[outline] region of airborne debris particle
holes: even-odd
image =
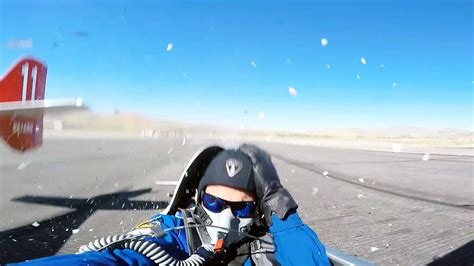
[[[357,197],[359,199],[366,198],[368,197],[362,194],[358,194]]]
[[[360,75],[356,75],[356,77],[359,81],[361,79]]]
[[[331,68],[330,64],[326,64],[326,68],[329,69]]]
[[[291,173],[295,173],[295,170],[293,169],[291,169]]]
[[[174,147],[170,147],[167,153],[170,154],[172,152],[173,148]]]
[[[431,154],[427,153],[423,155],[422,160],[424,161],[428,161],[430,159],[430,155]]]
[[[92,228],[88,230],[90,231],[88,232],[91,232],[95,229]]]
[[[375,252],[376,251],[380,249],[376,247],[371,247],[370,250],[371,252]]]
[[[297,92],[295,88],[293,87],[289,87],[288,90],[291,96],[295,97],[297,94]]]
[[[39,227],[40,225],[41,224],[36,221],[32,223],[32,226],[35,227]]]
[[[250,63],[255,69],[257,67],[256,63],[253,61],[251,61]]]
[[[183,138],[182,145],[183,147],[186,143],[186,138]]]
[[[29,165],[30,161],[24,161],[26,162],[22,162],[17,168],[17,170],[22,170],[24,169]]]
[[[321,38],[320,42],[322,46],[326,46],[328,43],[328,39],[326,38]]]
[[[360,63],[364,65],[367,63],[366,59],[363,57],[360,58]]]
[[[312,195],[316,195],[318,192],[319,191],[317,187],[313,187],[312,190]]]
[[[80,230],[81,229],[73,229],[72,232],[74,234],[78,233]]]
[[[396,83],[392,83],[392,87],[397,87],[399,85]]]
[[[385,67],[384,64],[381,64],[380,67],[383,68]]]
[[[173,43],[168,43],[167,46],[166,51],[168,52],[172,50],[173,48]]]
[[[289,64],[291,64],[291,60],[288,58],[287,57],[286,62]],[[474,81],[473,82],[474,84]]]
[[[359,178],[358,181],[362,183],[366,182],[365,181],[365,179],[363,178]]]
[[[328,171],[324,171],[323,174],[324,176],[328,176],[329,172],[328,174]]]
[[[389,226],[391,226],[389,227],[393,226],[390,222],[388,225]]]

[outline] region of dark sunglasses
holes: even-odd
[[[257,206],[256,202],[252,201],[247,201],[237,202],[227,201],[215,196],[203,192],[202,200],[204,207],[211,211],[215,213],[219,213],[228,207],[230,207],[232,212],[235,217],[242,218],[250,218],[254,217],[256,212]]]

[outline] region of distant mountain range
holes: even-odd
[[[138,132],[145,129],[160,130],[178,130],[201,131],[207,131],[230,132],[248,134],[263,134],[295,136],[344,137],[382,137],[387,138],[394,137],[401,137],[406,138],[415,137],[444,138],[470,138],[474,141],[474,132],[460,129],[444,128],[429,128],[413,126],[399,126],[377,129],[351,128],[340,128],[334,129],[328,128],[324,128],[307,131],[261,130],[252,130],[232,129],[217,125],[212,125],[212,121],[207,125],[177,121],[161,120],[150,118],[140,114],[126,113],[102,114],[89,111],[79,111],[81,112],[55,113],[49,114],[45,116],[45,129],[53,129],[54,121],[61,121],[64,130],[84,130],[103,131]]]

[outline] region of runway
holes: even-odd
[[[447,254],[455,254],[460,257],[472,251],[474,208],[474,157],[449,155],[430,155],[384,152],[303,146],[263,142],[259,144],[272,155],[283,185],[289,189],[300,205],[298,210],[301,217],[318,235],[325,245],[379,264],[427,264]],[[189,160],[198,148],[215,140],[193,139],[93,139],[46,139],[41,149],[25,154],[9,151],[3,144],[0,148],[0,263],[54,254],[75,253],[80,245],[85,244],[97,237],[129,231],[135,225],[156,213],[165,206],[174,187],[166,185],[156,185],[157,181],[170,181],[178,179]]]

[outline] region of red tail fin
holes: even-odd
[[[24,101],[35,100],[44,100],[47,70],[46,66],[38,60],[31,58],[24,58],[14,65],[0,81],[0,102]]]
[[[31,58],[24,58],[14,65],[0,81],[0,102],[30,101],[35,100],[44,100],[47,70],[46,66],[38,60]],[[17,150],[24,151],[42,144],[43,123],[43,111],[34,113],[12,113],[0,116],[0,134],[10,146]]]

